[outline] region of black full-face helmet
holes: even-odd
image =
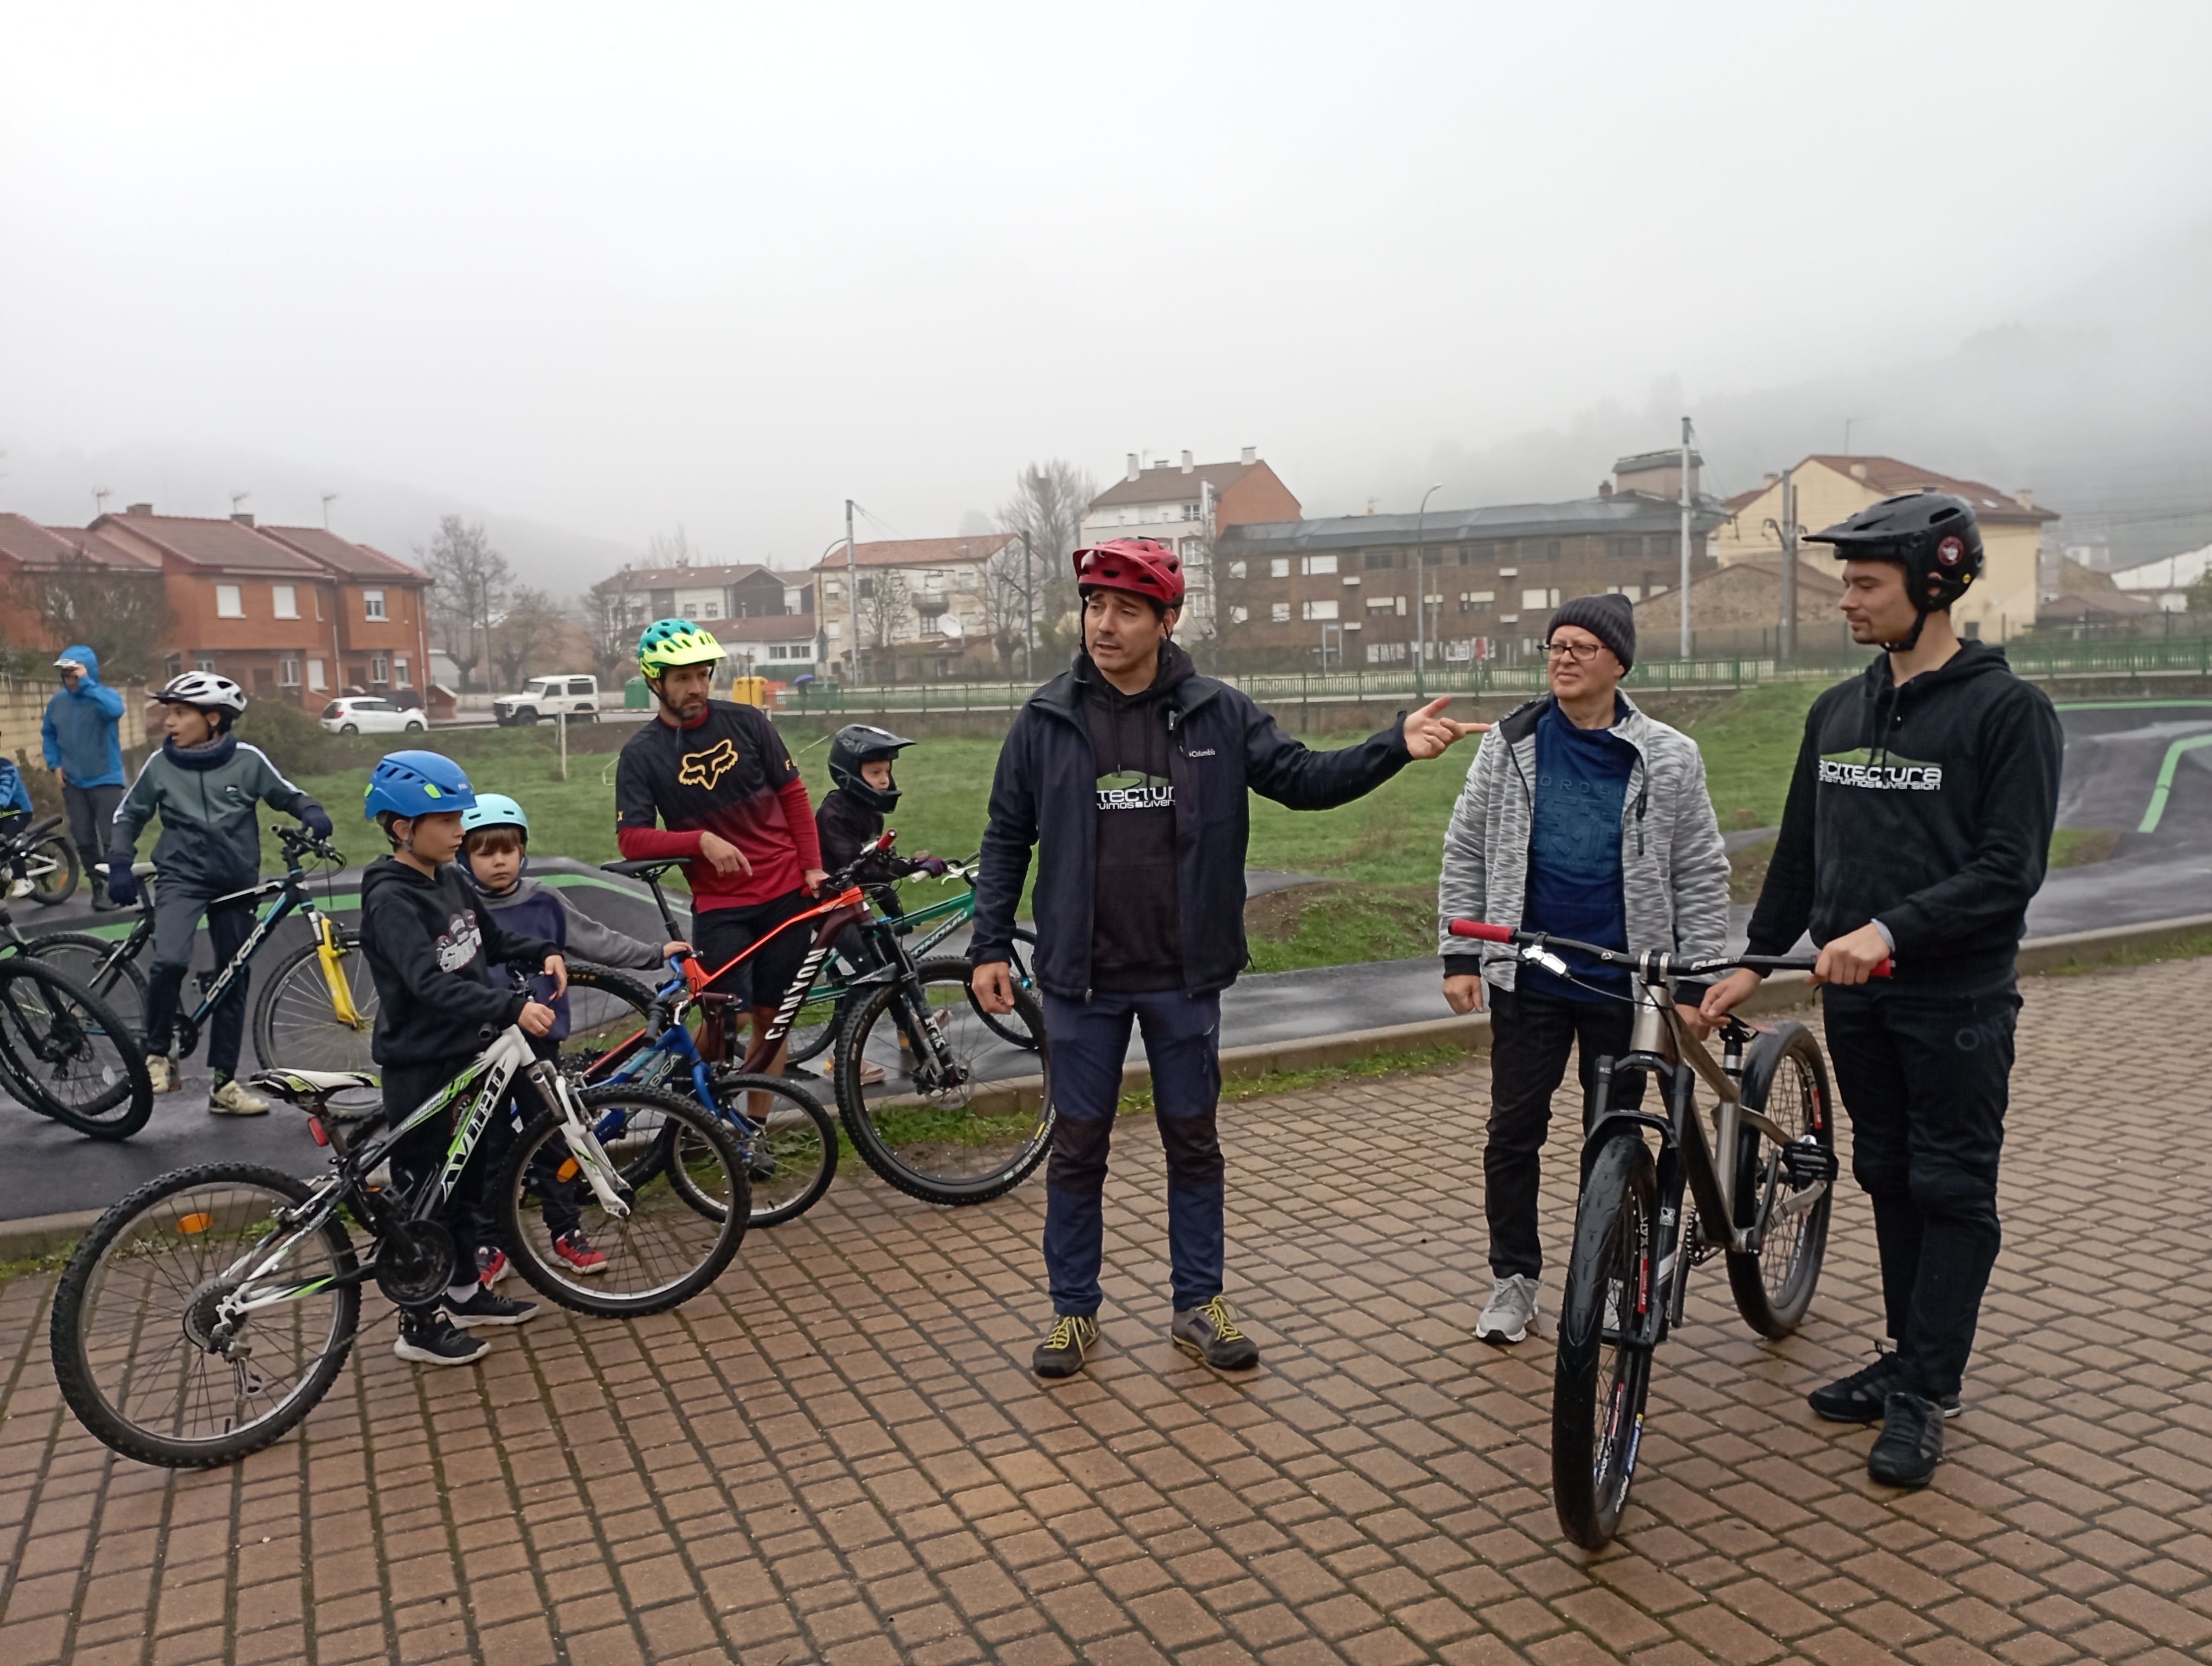
[[[1806,535],[1806,542],[1830,544],[1838,559],[1890,561],[1901,564],[1917,611],[1913,629],[1903,640],[1882,645],[1892,651],[1907,650],[1916,643],[1928,613],[1948,609],[1965,595],[1984,570],[1984,544],[1973,510],[1963,499],[1944,493],[1920,492],[1887,498],[1820,532]]]
[[[840,728],[833,740],[829,757],[829,770],[836,785],[878,813],[889,813],[896,805],[901,795],[895,783],[889,789],[878,790],[869,784],[861,774],[861,764],[879,759],[895,762],[899,752],[914,742],[873,726],[854,724]]]

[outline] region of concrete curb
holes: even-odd
[[[1220,1055],[1224,1080],[1245,1080],[1357,1061],[1376,1056],[1457,1044],[1471,1054],[1487,1050],[1490,1025],[1487,1013],[1443,1017],[1403,1025],[1224,1049]],[[2212,915],[2201,915],[2026,940],[2017,963],[2023,974],[2091,968],[2132,952],[2166,947],[2212,933]],[[31,1258],[69,1246],[95,1222],[104,1211],[94,1210],[0,1221],[0,1261]],[[1749,1012],[1784,1012],[1809,1006],[1815,994],[1805,973],[1785,973],[1770,977],[1741,1010]],[[997,1085],[985,1102],[997,1108],[1033,1110],[1042,1104],[1042,1078],[1010,1080]],[[1121,1091],[1131,1092],[1149,1082],[1150,1070],[1142,1062],[1126,1065]]]

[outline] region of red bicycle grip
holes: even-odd
[[[1889,958],[1885,958],[1870,969],[1869,978],[1886,979],[1893,976],[1893,961]]]
[[[1456,919],[1450,922],[1449,931],[1451,935],[1499,943],[1510,943],[1513,933],[1511,928],[1476,921]]]

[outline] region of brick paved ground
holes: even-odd
[[[756,1237],[716,1291],[681,1313],[636,1326],[552,1317],[500,1341],[485,1370],[426,1376],[392,1360],[387,1316],[303,1433],[226,1473],[175,1477],[111,1458],[60,1412],[43,1347],[47,1280],[21,1280],[0,1295],[0,1662],[356,1661],[1139,1662],[1770,1662],[2166,1661],[2212,1658],[2212,1358],[2203,1077],[2155,1056],[2212,1012],[2212,961],[2031,984],[2006,1191],[2009,1234],[1949,1462],[1929,1493],[1900,1498],[1865,1481],[1866,1432],[1816,1425],[1798,1395],[1862,1353],[1878,1311],[1864,1201],[1848,1195],[1814,1318],[1778,1347],[1749,1338],[1712,1268],[1662,1362],[1632,1517],[1618,1545],[1595,1560],[1562,1547],[1546,1491],[1549,1347],[1502,1354],[1466,1340],[1480,1289],[1479,1071],[1304,1093],[1232,1108],[1232,1279],[1267,1347],[1264,1371],[1244,1383],[1218,1382],[1164,1343],[1159,1155],[1138,1145],[1109,1189],[1109,1349],[1087,1381],[1046,1391],[1021,1369],[1039,1324],[1037,1187],[989,1207],[933,1213],[853,1176],[805,1221]],[[1553,1164],[1547,1242],[1563,1243],[1571,1204]]]

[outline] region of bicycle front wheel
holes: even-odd
[[[30,1108],[95,1139],[122,1140],[143,1128],[154,1108],[152,1085],[143,1047],[136,1034],[107,1005],[42,959],[21,955],[0,962],[0,1073]]]
[[[111,1208],[81,1242],[58,1280],[49,1333],[57,1382],[70,1409],[90,1432],[115,1451],[141,1462],[173,1468],[201,1468],[234,1460],[269,1445],[299,1423],[327,1391],[344,1364],[359,1322],[359,1286],[334,1282],[356,1266],[349,1238],[334,1219],[295,1243],[280,1268],[256,1281],[264,1292],[293,1294],[225,1324],[219,1306],[238,1286],[238,1267],[282,1232],[278,1218],[311,1196],[308,1183],[260,1165],[217,1163],[159,1177]]]
[[[714,1076],[714,1091],[722,1116],[745,1155],[750,1195],[750,1226],[771,1227],[801,1215],[825,1194],[835,1176],[839,1152],[836,1122],[814,1097],[787,1079],[732,1072]],[[679,1167],[671,1170],[671,1180],[681,1191],[690,1186],[689,1171]]]
[[[123,942],[108,940],[88,933],[67,932],[43,935],[26,942],[23,952],[52,964],[108,1006],[134,1034],[143,1036],[146,996],[146,979],[133,960],[125,956]]]
[[[1739,1225],[1748,1227],[1766,1210],[1765,1233],[1757,1253],[1726,1256],[1732,1292],[1743,1319],[1763,1337],[1779,1338],[1795,1331],[1810,1306],[1822,1268],[1834,1189],[1832,1178],[1811,1204],[1796,1207],[1785,1151],[1762,1131],[1747,1128],[1739,1136],[1735,1196]],[[1758,1039],[1746,1061],[1743,1103],[1779,1125],[1790,1145],[1814,1146],[1821,1154],[1810,1166],[1832,1168],[1834,1140],[1826,1066],[1818,1043],[1804,1026],[1790,1023]]]
[[[1656,1274],[1656,1175],[1650,1151],[1639,1136],[1624,1135],[1608,1141],[1595,1160],[1582,1194],[1562,1303],[1555,1355],[1552,1462],[1555,1508],[1562,1529],[1574,1543],[1593,1551],[1611,1541],[1627,1500],[1641,1438],[1650,1383],[1650,1354],[1644,1341],[1653,1328],[1652,1303],[1658,1299]]]
[[[529,1283],[548,1298],[578,1311],[605,1316],[633,1316],[665,1311],[708,1287],[733,1259],[750,1220],[750,1201],[745,1157],[720,1118],[692,1101],[665,1091],[616,1084],[582,1091],[578,1096],[586,1125],[617,1172],[612,1186],[616,1207],[610,1207],[569,1148],[563,1122],[550,1109],[540,1112],[520,1134],[498,1184],[501,1226],[515,1263]]]
[[[1055,1122],[1042,1012],[1032,994],[1017,986],[1014,1011],[999,1020],[1027,1037],[1024,1046],[1012,1046],[969,997],[968,964],[960,959],[938,958],[921,963],[911,978],[879,986],[850,1013],[838,1050],[836,1079],[840,1111],[857,1152],[887,1183],[912,1196],[945,1206],[982,1201],[1009,1191],[1035,1170],[1048,1150]]]
[[[356,932],[339,929],[338,976],[343,980],[355,1012],[350,1020],[339,1013],[319,954],[319,945],[311,940],[285,958],[264,985],[253,1016],[255,1049],[262,1067],[323,1071],[369,1071],[376,1069],[370,1050],[379,998]]]

